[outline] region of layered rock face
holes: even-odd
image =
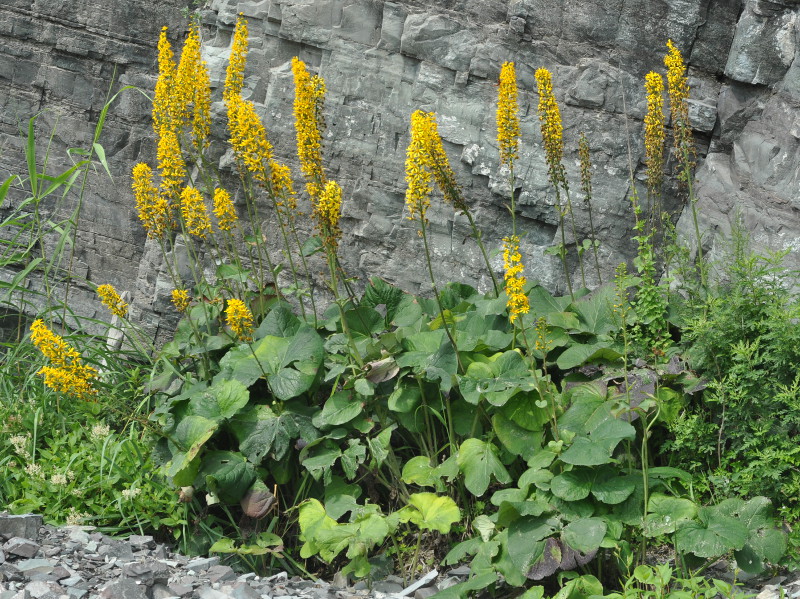
[[[691,112],[699,154],[695,186],[706,253],[715,254],[718,233],[726,233],[738,210],[757,243],[775,249],[796,248],[800,231],[797,142],[800,137],[798,54],[800,3],[787,0],[574,0],[211,0],[197,11],[203,26],[204,52],[215,88],[216,140],[210,151],[223,174],[235,175],[225,143],[225,120],[220,98],[236,14],[248,17],[250,37],[245,96],[256,103],[279,159],[292,165],[301,189],[294,148],[292,56],[297,56],[327,80],[325,168],[344,188],[343,238],[339,254],[348,273],[361,279],[379,275],[412,292],[431,292],[421,242],[404,209],[404,163],[412,111],[435,111],[447,152],[490,251],[511,231],[509,173],[500,171],[495,129],[496,83],[502,62],[515,61],[521,94],[522,146],[516,170],[517,223],[527,275],[554,291],[566,291],[561,262],[546,251],[562,239],[539,131],[534,71],[541,66],[551,70],[564,124],[565,162],[572,192],[578,242],[590,236],[588,214],[579,185],[577,150],[579,133],[584,131],[592,149],[594,221],[604,282],[618,263],[633,257],[630,171],[639,182],[643,171],[642,119],[646,108],[643,79],[649,70],[662,71],[667,38],[673,40],[690,66]],[[153,90],[157,38],[161,25],[167,25],[178,48],[187,24],[177,1],[15,0],[0,7],[0,81],[8,91],[2,102],[0,171],[26,173],[17,124],[43,108],[49,109],[37,120],[43,133],[59,118],[50,156],[63,157],[65,148],[91,141],[92,127],[116,68],[117,82]],[[140,159],[156,166],[148,100],[136,91],[125,91],[112,107],[101,139],[114,180],[99,170],[85,194],[72,269],[95,284],[108,282],[133,293],[134,315],[148,330],[170,329],[169,280],[163,271],[157,245],[146,241],[133,208],[129,170]],[[429,214],[434,268],[440,281],[457,280],[487,291],[492,285],[465,218],[435,198]],[[684,193],[673,181],[663,199],[690,244],[695,236]],[[100,308],[84,284],[72,289],[79,313],[92,316]],[[587,285],[596,286],[599,279],[587,262]],[[580,273],[572,251],[572,279],[580,284]],[[243,203],[234,176],[230,177],[231,192]],[[281,246],[276,237],[269,242],[278,260]],[[495,254],[492,266],[501,273],[503,259]],[[575,241],[570,224],[564,234],[569,245]]]

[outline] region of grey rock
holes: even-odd
[[[3,549],[6,553],[20,556],[30,558],[36,555],[40,547],[39,544],[26,538],[17,537],[13,537],[6,542],[3,546]]]
[[[131,547],[133,551],[141,550],[146,549],[153,549],[156,547],[156,543],[151,535],[130,535],[127,540]]]
[[[428,587],[423,587],[416,590],[414,594],[414,599],[427,599],[440,591],[436,586],[430,586]]]
[[[138,584],[133,580],[129,578],[122,578],[108,584],[101,590],[99,595],[100,599],[149,599],[147,586]]]
[[[19,572],[26,576],[32,576],[38,574],[48,574],[52,573],[56,565],[53,561],[46,559],[27,559],[16,562],[14,566]]]
[[[33,541],[38,541],[39,528],[43,525],[42,516],[38,515],[26,514],[28,515],[0,515],[0,535],[7,538],[18,537],[29,539]]]
[[[219,557],[214,556],[207,558],[199,558],[193,559],[187,563],[187,567],[189,570],[197,572],[200,571],[209,570],[210,568],[219,564]]]

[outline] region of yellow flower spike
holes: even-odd
[[[149,237],[154,238],[161,238],[167,229],[169,220],[167,200],[159,194],[158,189],[154,186],[152,169],[146,163],[139,163],[132,170],[132,186],[138,215]]]
[[[279,209],[284,211],[291,219],[297,214],[297,204],[296,197],[291,176],[291,169],[287,166],[273,160],[270,163],[270,174],[272,190],[278,201]]]
[[[523,276],[524,267],[519,249],[519,237],[515,235],[503,239],[503,255],[505,274],[505,290],[508,297],[507,305],[512,325],[521,315],[529,312],[529,301],[524,292],[524,287],[527,279]]]
[[[239,165],[241,175],[249,172],[257,183],[263,186],[267,186],[271,180],[267,169],[272,159],[272,147],[266,136],[266,130],[257,114],[253,103],[242,99],[239,95],[230,97],[228,105],[228,116],[230,136],[230,142]]]
[[[155,87],[152,112],[153,126],[155,133],[159,136],[163,128],[172,128],[173,117],[178,107],[173,91],[174,80],[177,74],[177,70],[172,49],[167,37],[168,28],[163,26],[158,43],[158,61],[159,75]]]
[[[67,395],[86,400],[87,400],[98,393],[92,386],[89,378],[85,378],[74,372],[66,369],[45,366],[37,373],[43,377],[45,385],[58,393]]]
[[[232,201],[228,192],[224,189],[220,188],[216,188],[214,192],[213,203],[213,212],[217,220],[218,228],[223,231],[229,231],[238,223],[238,218]]]
[[[191,300],[188,291],[183,289],[173,289],[171,296],[171,300],[176,309],[180,313],[184,313],[189,306]]]
[[[319,200],[314,208],[313,216],[316,222],[319,231],[324,243],[330,248],[335,250],[338,244],[341,234],[338,224],[341,215],[342,201],[342,189],[336,181],[329,181],[320,195]]]
[[[226,76],[223,94],[223,98],[226,104],[234,97],[240,95],[243,87],[244,77],[244,70],[246,63],[246,57],[248,50],[248,32],[247,21],[240,12],[236,24],[231,49],[229,64],[226,71]]]
[[[644,120],[645,158],[647,185],[651,194],[659,196],[663,180],[665,128],[665,118],[663,112],[663,98],[664,86],[662,77],[658,73],[650,72],[645,76],[645,88],[647,95],[647,112]]]
[[[427,210],[430,205],[431,181],[431,174],[428,168],[428,154],[426,150],[425,141],[430,133],[430,120],[427,114],[418,109],[411,116],[411,138],[407,151],[405,164],[407,188],[405,198],[405,202],[409,212],[408,220],[418,220],[422,223],[427,223],[426,214]]]
[[[498,100],[496,119],[498,145],[500,150],[501,164],[510,166],[517,157],[520,132],[520,123],[518,113],[518,91],[515,70],[515,63],[507,62],[502,65],[499,81]]]
[[[201,56],[199,31],[197,26],[193,24],[190,28],[188,36],[184,44],[176,75],[175,95],[179,99],[181,110],[179,117],[181,127],[190,124],[193,134],[195,146],[199,153],[207,146],[211,120],[210,113],[210,80],[206,66]]]
[[[539,96],[538,110],[545,153],[551,183],[558,189],[559,185],[566,188],[567,182],[565,171],[562,161],[563,157],[563,127],[557,102],[553,92],[551,73],[547,69],[541,68],[535,72]]]
[[[674,145],[681,157],[678,168],[689,169],[693,167],[693,159],[695,155],[688,109],[689,88],[685,65],[681,52],[670,39],[667,43],[668,52],[665,56],[664,61],[667,71],[667,84],[670,101],[670,109],[672,125],[674,132]],[[683,176],[689,176],[684,171]]]
[[[210,218],[201,193],[195,187],[187,186],[183,191],[181,195],[181,214],[187,230],[190,234],[202,239],[206,239],[207,235],[212,232]]]
[[[424,166],[430,171],[436,183],[442,192],[445,201],[458,210],[466,213],[468,209],[444,148],[438,129],[435,112],[423,113],[421,118],[425,121],[419,126],[420,144],[422,149]]]
[[[31,326],[31,341],[42,353],[49,360],[57,367],[64,367],[73,361],[80,359],[80,354],[60,336],[50,331],[41,319],[36,319]]]
[[[165,128],[161,133],[157,148],[158,166],[161,178],[160,191],[168,203],[176,201],[179,197],[186,175],[186,166],[182,156],[178,138],[175,132]]]
[[[293,108],[297,141],[297,151],[302,173],[306,179],[306,187],[313,204],[319,196],[327,182],[322,165],[322,132],[324,128],[323,112],[325,91],[325,82],[320,76],[311,76],[303,62],[295,56],[292,61],[292,68],[295,86],[295,96]]]
[[[253,315],[247,307],[241,300],[235,299],[229,299],[226,311],[226,322],[239,340],[247,342],[252,340],[251,334],[253,330]]]
[[[103,284],[97,287],[97,293],[100,297],[103,304],[116,316],[120,318],[124,318],[127,316],[128,308],[128,304],[124,302],[114,287],[109,284]]]
[[[42,320],[38,319],[31,325],[31,341],[53,365],[45,366],[37,373],[44,377],[46,385],[57,392],[67,394],[84,400],[96,394],[96,390],[92,387],[92,380],[97,377],[97,370],[83,364],[79,352],[66,342],[58,335],[49,330]]]

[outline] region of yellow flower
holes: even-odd
[[[37,319],[31,326],[31,339],[34,344],[53,365],[45,366],[37,373],[44,377],[45,385],[56,391],[82,399],[87,399],[97,393],[92,386],[92,380],[97,377],[97,370],[83,364],[80,354],[60,336],[49,330],[41,319]]]
[[[187,290],[182,289],[173,289],[171,294],[172,298],[172,302],[179,313],[184,313],[188,307],[190,303],[190,297]]]
[[[557,191],[560,186],[566,188],[567,182],[565,171],[562,161],[563,157],[563,129],[558,105],[553,92],[551,73],[547,69],[541,68],[535,72],[539,96],[538,112],[541,125],[541,130],[550,180]]]
[[[235,28],[231,49],[229,63],[226,73],[226,77],[223,94],[223,98],[227,105],[231,98],[240,95],[243,87],[244,77],[244,70],[246,62],[246,56],[248,49],[248,34],[247,21],[240,12]]]
[[[647,95],[647,112],[644,120],[645,130],[644,134],[645,140],[645,159],[647,183],[651,195],[660,195],[663,178],[665,127],[665,118],[663,112],[663,94],[664,88],[662,76],[657,73],[651,72],[645,76],[645,87]]]
[[[496,113],[497,136],[501,159],[501,163],[511,165],[518,155],[518,149],[520,130],[520,124],[518,114],[518,93],[514,62],[507,62],[502,65],[499,83],[497,115]]]
[[[260,119],[256,113],[254,104],[237,95],[229,97],[228,108],[228,116],[230,135],[230,142],[239,165],[240,174],[244,176],[246,172],[250,173],[255,181],[263,186],[268,186],[270,179],[267,168],[272,159],[272,147],[267,138],[265,129]]]
[[[292,218],[297,214],[297,208],[296,197],[291,176],[291,171],[289,167],[272,160],[270,163],[271,183],[272,191],[276,199],[276,204],[280,210]]]
[[[341,215],[342,197],[342,189],[336,181],[329,181],[320,196],[318,202],[314,208],[313,216],[316,222],[319,231],[324,243],[330,248],[336,250],[341,233],[338,224]]]
[[[42,353],[47,358],[57,367],[64,367],[76,360],[80,360],[80,354],[60,336],[50,331],[41,319],[36,319],[31,326],[31,341]]]
[[[204,240],[212,230],[209,215],[201,194],[195,187],[187,186],[183,191],[181,195],[181,213],[187,230],[190,234]]]
[[[421,113],[418,131],[424,165],[430,172],[443,194],[444,200],[463,212],[467,213],[468,209],[444,148],[442,140],[439,134],[435,113]]]
[[[419,220],[422,224],[427,223],[426,213],[430,203],[429,196],[431,192],[431,175],[428,169],[428,154],[425,147],[425,139],[429,134],[430,126],[430,120],[424,111],[417,110],[411,116],[411,138],[407,151],[405,164],[407,188],[405,198],[405,202],[409,212],[408,220]]]
[[[116,316],[120,318],[124,318],[127,316],[128,308],[128,304],[122,300],[118,293],[112,285],[108,284],[104,284],[97,287],[97,292],[100,297],[103,304]]]
[[[152,113],[153,127],[156,134],[160,135],[164,128],[173,128],[173,117],[179,109],[178,103],[173,92],[173,86],[177,68],[174,61],[173,52],[167,37],[168,28],[163,26],[158,43],[158,59],[159,75],[155,87]]]
[[[132,177],[132,186],[139,218],[149,237],[156,238],[161,238],[167,229],[169,220],[168,205],[165,197],[161,196],[152,181],[152,170],[146,163],[139,163],[133,168]]]
[[[159,162],[159,170],[161,178],[160,191],[168,203],[177,201],[186,175],[186,166],[182,156],[178,138],[174,131],[166,129],[161,132],[157,148],[157,158]]]
[[[508,297],[507,304],[512,325],[520,315],[529,313],[529,301],[524,292],[524,287],[527,279],[523,276],[524,268],[519,250],[519,236],[511,236],[503,239],[504,247],[503,256],[505,272],[505,289]]]
[[[210,80],[206,66],[201,56],[199,32],[197,26],[193,24],[190,28],[188,36],[184,44],[177,72],[175,90],[181,109],[180,119],[181,125],[187,124],[190,119],[195,146],[199,153],[207,146],[211,120],[210,113]]]
[[[229,299],[226,311],[226,319],[227,323],[239,340],[248,342],[252,340],[251,334],[253,329],[253,318],[252,314],[245,304],[241,300],[235,299]]]
[[[323,112],[325,91],[325,84],[323,79],[316,75],[312,77],[307,70],[305,64],[295,56],[291,62],[295,86],[294,112],[297,141],[297,152],[303,174],[307,181],[307,190],[313,203],[325,186],[326,180],[322,165],[322,132],[324,128]]]
[[[238,218],[229,194],[225,189],[220,188],[216,188],[214,193],[213,202],[213,212],[216,218],[219,229],[223,231],[230,231],[236,225]]]
[[[679,169],[682,169],[682,177],[688,176],[688,170],[694,166],[693,160],[695,153],[688,111],[689,88],[685,65],[680,51],[669,39],[667,43],[668,51],[664,59],[667,70],[668,93],[670,100],[670,108],[674,139],[674,145],[679,155]]]

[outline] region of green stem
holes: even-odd
[[[578,244],[577,228],[576,226],[574,212],[572,207],[570,194],[568,189],[565,188],[566,202],[567,210],[570,216],[571,226],[574,241],[577,248]],[[578,258],[581,275],[582,284],[584,288],[587,288],[585,274],[583,259],[581,251],[578,251]]]
[[[343,331],[347,337],[351,350],[351,354],[360,368],[363,369],[364,363],[359,351],[354,341],[353,337],[346,319],[342,303],[338,290],[337,272],[335,251],[326,246],[326,252],[329,269],[331,277],[331,285],[337,307],[339,311]]]
[[[495,296],[499,298],[500,288],[498,282],[492,268],[484,245],[482,241],[482,232],[478,229],[474,219],[470,211],[466,210],[464,213],[468,219],[473,232],[473,237],[477,243],[484,259],[487,269],[492,280]]]
[[[464,373],[465,371],[459,355],[457,345],[444,313],[444,309],[441,302],[432,267],[426,229],[424,215],[420,220],[420,229],[422,234],[424,245],[426,260],[434,294],[439,310],[445,332],[454,349],[458,365],[459,372]]]

